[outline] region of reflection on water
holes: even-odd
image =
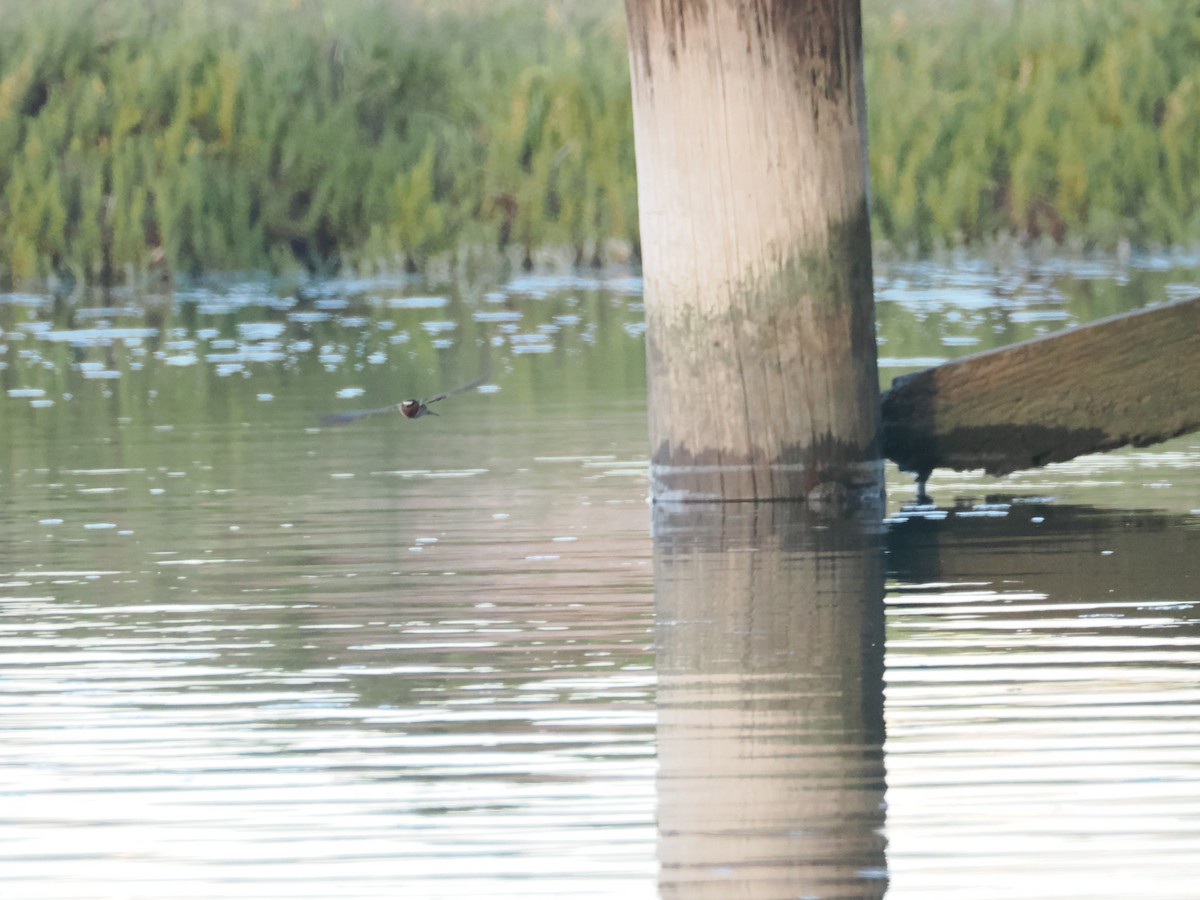
[[[1200,697],[1195,686],[1200,555],[1200,436],[1005,477],[936,472],[929,485],[937,507],[905,507],[913,484],[893,471],[886,521],[856,528],[825,527],[784,506],[654,512],[646,504],[642,311],[636,278],[521,278],[497,290],[446,289],[410,281],[331,281],[295,290],[238,282],[185,292],[177,305],[118,297],[92,310],[33,295],[0,296],[0,896],[13,898],[422,897],[888,896],[892,898],[1191,897],[1200,874]],[[1048,263],[1017,278],[978,264],[881,266],[879,315],[885,379],[918,365],[1198,289],[1194,263],[1147,259],[1128,265]],[[429,395],[490,370],[489,387],[439,403],[437,418],[382,417],[337,430],[316,427],[322,414]]]
[[[882,898],[886,889],[883,740],[883,546],[878,521],[810,522],[802,505],[778,503],[657,507],[654,524],[658,700],[658,818],[661,897],[766,900],[802,897]]]
[[[478,395],[461,397],[438,418],[381,420],[375,428],[310,431],[311,415],[267,417],[251,426],[129,424],[55,444],[52,465],[5,468],[0,549],[0,897],[613,897],[654,882],[652,609],[639,411],[602,401],[578,418],[552,394],[544,419]],[[476,428],[492,435],[488,446],[471,437]]]
[[[913,518],[892,528],[888,538],[893,582],[888,598],[887,685],[890,867],[894,898],[1014,897],[1179,898],[1194,896],[1200,872],[1200,691],[1195,676],[1200,659],[1200,520],[1146,512],[1110,512],[1055,504],[1021,503],[979,517],[966,507],[940,519]]]

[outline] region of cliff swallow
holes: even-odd
[[[395,404],[378,408],[329,414],[321,419],[322,426],[333,426],[345,424],[375,415],[392,412],[400,412],[405,418],[414,419],[426,415],[437,415],[427,407],[431,404],[476,388],[483,384],[488,377],[486,373],[468,383],[423,400],[407,399]]]

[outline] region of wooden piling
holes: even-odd
[[[627,0],[646,305],[652,495],[659,500],[800,499],[880,495],[882,486],[870,244],[860,10],[858,0]]]
[[[966,357],[898,378],[883,399],[883,440],[885,456],[922,479],[935,468],[980,469],[998,475],[1126,446],[1145,446],[1200,429],[1200,297],[1106,318],[1083,326]]]

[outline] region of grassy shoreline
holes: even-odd
[[[615,2],[380,3],[279,0],[201,4],[121,0],[0,2],[0,285],[10,288],[65,279],[76,284],[156,285],[173,277],[220,270],[418,270],[495,253],[527,264],[552,247],[582,265],[624,257],[638,249],[635,171],[622,6]],[[1184,0],[1147,0],[1141,5],[974,0],[964,3],[864,0],[874,233],[879,245],[906,254],[1007,240],[1048,240],[1075,248],[1186,244],[1200,241],[1200,12]]]

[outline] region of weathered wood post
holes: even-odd
[[[859,0],[627,0],[646,305],[652,493],[659,500],[816,499],[850,494],[880,496],[883,484],[878,435],[879,405],[874,328]]]

